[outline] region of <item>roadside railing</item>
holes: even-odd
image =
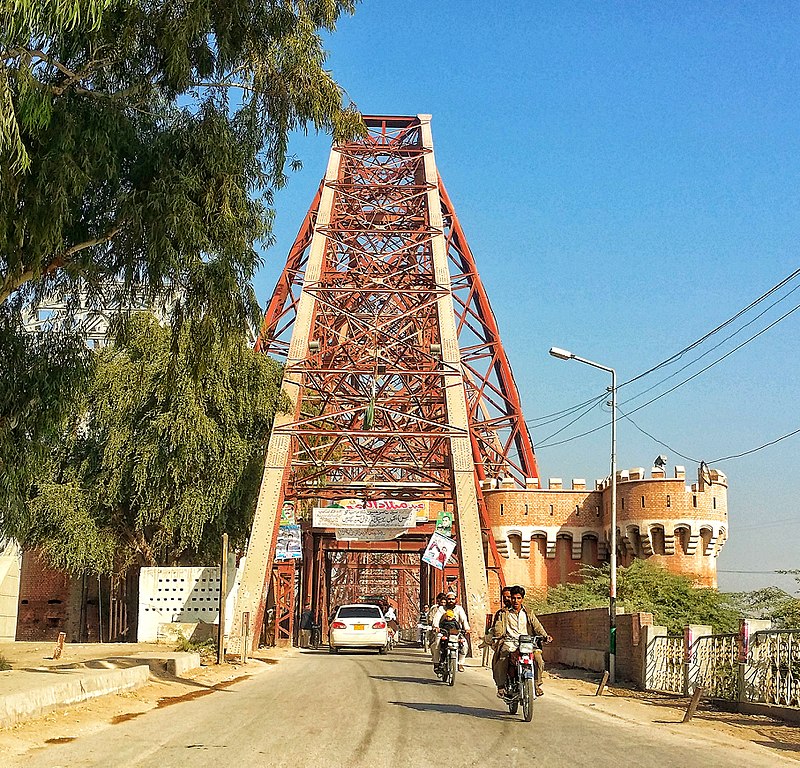
[[[668,636],[664,627],[647,627],[647,640],[644,658],[644,687],[648,690],[686,695],[702,687],[704,697],[750,705],[800,709],[800,629],[776,630],[766,629],[768,621],[744,620],[739,633],[713,633],[710,626],[694,625],[686,628],[683,636]]]
[[[683,636],[656,636],[647,644],[646,665],[644,678],[646,689],[670,693],[680,694],[684,692],[684,653]]]
[[[727,633],[701,636],[694,640],[689,649],[689,662],[687,666],[687,679],[686,690],[691,691],[698,687],[702,687],[707,697],[734,701],[738,701],[739,653],[739,636],[735,633]]]
[[[754,633],[750,639],[749,650],[743,676],[743,696],[748,701],[788,707],[800,707],[800,629],[761,631]]]

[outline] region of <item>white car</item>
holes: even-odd
[[[337,653],[340,648],[373,648],[384,654],[388,652],[388,624],[380,607],[373,604],[350,604],[339,607],[329,627],[329,653]]]

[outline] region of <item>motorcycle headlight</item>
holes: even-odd
[[[520,653],[527,654],[532,654],[534,651],[534,644],[531,642],[521,642],[519,645],[519,649]]]

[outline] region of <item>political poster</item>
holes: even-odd
[[[436,532],[448,538],[452,538],[452,534],[454,519],[454,513],[450,510],[441,510],[437,516],[436,523]]]
[[[446,537],[438,533],[434,533],[429,541],[421,560],[438,569],[442,570],[452,555],[456,547],[456,542],[452,539]]]
[[[283,560],[302,559],[301,527],[296,524],[290,524],[288,525],[280,525],[279,527],[276,545],[275,560]]]

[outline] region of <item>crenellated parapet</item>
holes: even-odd
[[[596,481],[594,489],[587,489],[585,479],[574,479],[567,489],[560,478],[550,478],[547,488],[540,488],[538,481],[528,481],[527,488],[519,488],[511,480],[485,481],[483,491],[492,530],[504,570],[515,579],[527,578],[527,583],[535,588],[544,589],[572,579],[583,564],[597,565],[607,560],[610,549],[611,477]],[[627,565],[634,559],[652,559],[674,572],[691,574],[699,585],[716,586],[716,558],[728,536],[727,507],[727,478],[722,472],[702,466],[696,482],[687,486],[684,467],[676,466],[672,477],[667,477],[663,467],[653,467],[648,476],[642,467],[617,472],[617,529],[615,538],[619,565]]]

